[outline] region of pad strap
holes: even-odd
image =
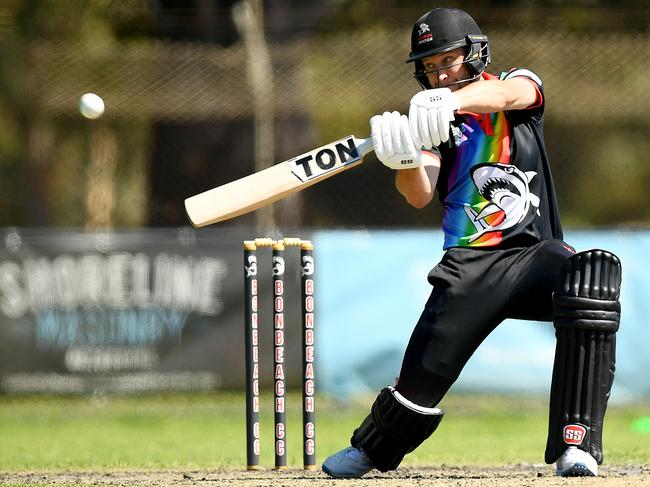
[[[620,319],[620,304],[618,300],[606,300],[572,296],[564,296],[556,293],[553,300],[554,306],[554,324],[556,328],[564,327],[616,332],[618,330]]]

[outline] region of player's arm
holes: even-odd
[[[537,104],[540,100],[541,94],[533,81],[524,77],[516,77],[511,79],[499,80],[484,80],[470,84],[453,93],[458,97],[459,105],[458,110],[479,113],[492,113],[501,111],[525,109]]]
[[[422,156],[422,162],[420,166],[416,168],[397,171],[395,181],[397,190],[402,194],[409,204],[417,208],[422,208],[429,204],[433,197],[436,186],[440,168],[440,156],[435,153],[423,151]]]
[[[450,132],[450,123],[454,120],[455,112],[460,111],[479,113],[491,113],[537,107],[543,103],[540,79],[532,72],[525,70],[515,70],[502,80],[483,80],[472,83],[454,92],[447,88],[430,89],[419,92],[411,99],[409,113],[409,122],[413,139],[416,146],[428,149],[448,141]]]

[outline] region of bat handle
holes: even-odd
[[[370,152],[374,150],[373,142],[372,137],[362,138],[355,138],[355,142],[358,152],[362,158]]]

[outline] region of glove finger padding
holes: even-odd
[[[424,143],[420,135],[418,127],[418,112],[419,108],[415,105],[411,104],[409,108],[409,114],[408,118],[409,126],[412,137],[413,142],[416,148],[422,148]]]
[[[408,153],[417,154],[417,161],[415,162],[420,162],[421,155],[421,151],[416,149],[411,133],[408,117],[404,115],[399,118],[399,127],[400,125],[402,139],[404,143],[404,152]]]
[[[422,107],[418,107],[417,112],[418,124],[418,128],[423,145],[423,149],[431,149],[435,144],[430,131],[428,117],[428,110]]]
[[[385,112],[382,116],[381,123],[381,131],[384,144],[384,150],[387,157],[391,157],[395,152],[393,140],[393,132],[391,128],[391,121],[389,112]]]
[[[389,114],[390,120],[390,125],[394,147],[394,153],[403,153],[405,152],[401,130],[401,116],[398,111],[394,111]]]
[[[450,114],[454,114],[449,110],[438,110],[438,135],[441,141],[441,143],[449,141],[450,118]]]
[[[370,120],[371,132],[371,136],[373,140],[374,151],[377,158],[383,161],[386,157],[383,140],[382,131],[382,115],[374,115]]]
[[[436,146],[440,145],[441,141],[440,137],[439,122],[440,122],[439,118],[440,110],[431,109],[427,111],[428,117],[429,128],[432,144]]]

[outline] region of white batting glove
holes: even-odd
[[[396,111],[392,112],[385,112],[381,115],[375,115],[370,119],[371,133],[375,154],[380,161],[389,168],[399,170],[412,168],[420,166],[422,153],[420,149],[415,145],[410,131],[408,117],[405,115],[401,115]]]
[[[415,146],[427,149],[431,148],[449,140],[450,122],[454,120],[454,112],[460,108],[460,99],[448,88],[438,88],[419,92],[411,99],[409,113],[409,123]]]

